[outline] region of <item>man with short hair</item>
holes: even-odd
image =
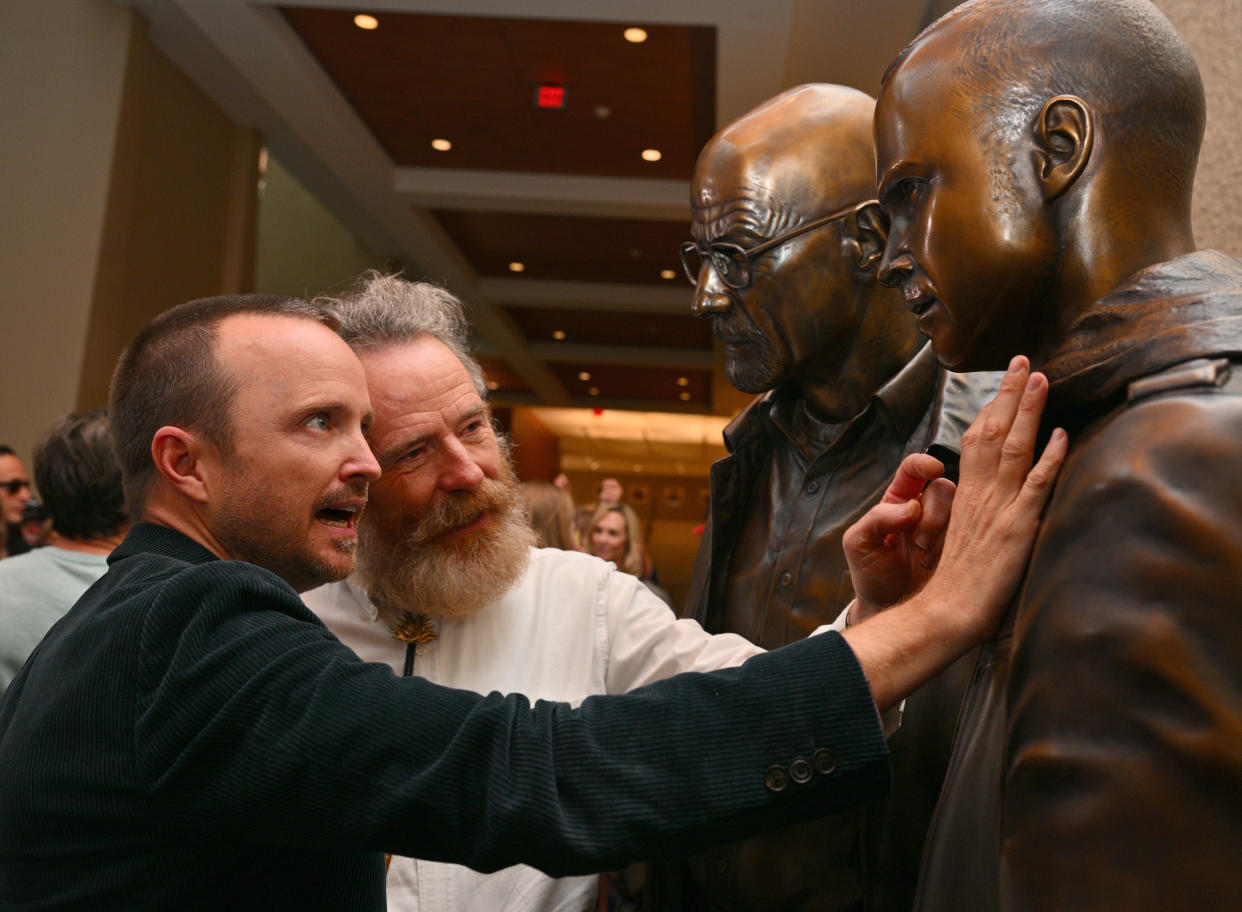
[[[79,415],[69,414],[56,421],[35,446],[33,460],[36,484],[52,522],[54,536],[47,546],[0,563],[0,665],[0,696],[46,632],[107,569],[106,557],[124,536],[129,524],[123,497],[121,477],[106,416],[98,410]]]
[[[143,329],[119,360],[110,395],[110,412],[134,527],[109,558],[110,570],[46,636],[0,701],[0,903],[5,909],[88,908],[383,909],[384,850],[494,870],[523,861],[558,875],[607,869],[635,857],[672,854],[867,799],[885,787],[887,767],[877,713],[985,635],[1016,580],[1061,456],[1055,445],[1031,468],[1034,434],[1047,385],[1018,358],[969,449],[938,569],[920,593],[840,635],[830,632],[719,673],[679,675],[629,695],[590,697],[579,707],[443,688],[358,659],[304,607],[297,592],[351,573],[358,515],[379,467],[364,438],[371,411],[363,368],[320,309],[296,300],[254,295],[199,300],[171,309]],[[935,472],[914,462],[896,480],[888,514],[918,528],[917,487]],[[896,556],[892,567],[912,566],[901,549],[870,548],[871,557]],[[902,540],[901,524],[877,522],[871,540],[892,528]],[[466,522],[486,527],[492,518],[481,512]]]
[[[482,693],[496,691],[577,704],[591,694],[621,693],[683,671],[716,669],[738,664],[761,650],[737,635],[710,636],[691,620],[680,620],[638,579],[589,554],[535,547],[506,448],[493,429],[482,368],[471,354],[462,302],[435,285],[370,273],[353,293],[329,304],[364,367],[375,413],[369,435],[383,474],[372,486],[366,515],[359,525],[358,574],[304,594],[305,602],[338,637],[366,660],[388,663],[396,672]],[[597,877],[554,878],[524,865],[485,875],[459,866],[394,856],[388,872],[388,905],[395,912],[460,908],[524,910],[585,909],[593,904]]]
[[[963,431],[996,389],[991,376],[969,378],[945,372],[905,311],[900,293],[877,284],[876,275],[887,234],[887,219],[875,199],[874,99],[849,87],[814,83],[784,91],[726,126],[703,147],[691,179],[692,241],[682,246],[697,316],[708,321],[724,350],[730,383],[757,398],[723,431],[729,454],[711,467],[711,505],[685,610],[711,632],[735,632],[770,650],[801,638],[840,615],[855,595],[841,545],[845,530],[879,500],[904,455],[929,451],[953,467]],[[902,727],[890,740],[895,782],[890,796],[865,807],[735,845],[721,845],[688,863],[698,887],[658,883],[674,872],[660,871],[654,890],[681,896],[665,900],[684,909],[827,912],[864,907],[875,912],[908,912],[913,901],[922,843],[947,762],[956,712],[969,671],[963,660],[909,697]]]
[[[1195,247],[1190,221],[1194,173],[1206,117],[1202,82],[1190,51],[1161,12],[1145,0],[976,0],[960,6],[920,34],[888,71],[875,113],[880,197],[893,218],[882,276],[900,288],[942,363],[953,369],[989,369],[1021,351],[1051,379],[1049,418],[1068,427],[1073,446],[1049,507],[1019,596],[993,640],[984,644],[960,715],[950,767],[930,835],[918,899],[923,910],[1237,909],[1242,850],[1242,489],[1242,262]]]
[[[21,554],[31,549],[23,539],[20,530],[26,504],[30,500],[31,488],[24,466],[11,446],[0,444],[0,517],[3,523],[3,536],[0,540],[0,557]]]

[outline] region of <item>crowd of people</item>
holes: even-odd
[[[1194,246],[1189,203],[1206,114],[1197,66],[1169,22],[1146,0],[970,0],[926,29],[888,68],[877,99],[837,86],[794,87],[728,125],[705,146],[691,178],[691,239],[681,248],[697,315],[711,323],[733,384],[756,399],[728,425],[687,605],[668,605],[621,485],[605,478],[591,504],[574,504],[565,480],[521,482],[491,413],[463,302],[436,284],[371,273],[338,298],[229,295],[175,305],[144,327],[120,356],[104,413],[64,416],[33,449],[33,480],[14,451],[0,446],[0,498],[9,556],[0,561],[0,908],[172,908],[648,910],[1159,910],[1236,907],[1242,795],[1242,490],[1237,469],[1242,437],[1242,263]]]

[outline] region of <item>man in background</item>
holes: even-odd
[[[887,234],[887,219],[874,197],[873,99],[853,88],[807,84],[784,92],[727,126],[704,147],[691,180],[692,240],[682,248],[694,292],[692,308],[724,347],[730,383],[758,397],[723,431],[729,455],[711,467],[711,505],[685,610],[712,632],[735,632],[768,649],[800,639],[841,614],[855,594],[841,546],[844,531],[877,502],[904,455],[930,451],[954,471],[962,433],[996,388],[991,377],[965,378],[943,371],[895,291],[877,284],[876,275]],[[908,910],[912,904],[922,843],[943,774],[968,664],[962,662],[908,698],[902,727],[891,739],[895,787],[889,800],[739,845],[719,847],[689,863],[700,888],[677,890],[678,878],[664,885],[667,868],[653,877],[653,889],[671,907],[735,910]]]
[[[106,416],[98,410],[79,415],[69,414],[58,420],[35,446],[33,460],[36,484],[52,522],[53,537],[48,545],[0,563],[0,696],[47,631],[107,569],[107,556],[122,539],[129,525],[118,464]]]
[[[26,504],[30,500],[31,486],[23,464],[11,446],[0,444],[0,517],[3,521],[3,537],[0,541],[0,557],[21,554],[31,549],[20,532]]]

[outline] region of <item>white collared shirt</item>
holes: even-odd
[[[762,650],[736,634],[708,635],[693,620],[678,620],[670,608],[637,579],[590,555],[553,549],[532,549],[530,566],[518,582],[502,599],[462,620],[438,624],[439,639],[417,647],[413,673],[435,683],[482,693],[521,693],[531,698],[578,703],[592,694],[620,693],[686,671],[705,671],[737,665]],[[487,876],[457,865],[394,857],[388,875],[388,908],[394,912],[468,912],[495,909],[548,912],[581,912],[593,908],[598,880],[593,876],[554,879],[521,864]],[[305,594],[304,601],[341,640],[365,660],[388,664],[401,676],[406,658],[406,644],[393,638],[364,593],[351,580],[325,586]]]

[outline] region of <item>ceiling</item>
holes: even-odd
[[[874,94],[885,65],[922,26],[955,4],[947,0],[632,0],[623,5],[592,0],[309,0],[286,4],[242,0],[122,0],[149,20],[156,45],[238,123],[255,127],[281,162],[371,250],[443,283],[470,304],[485,368],[498,403],[729,414],[744,400],[726,386],[708,326],[688,313],[690,290],[680,268],[676,247],[688,236],[688,178],[699,148],[719,127],[790,85],[816,81],[850,84]],[[564,88],[564,108],[539,108],[535,102],[540,84]],[[629,26],[645,29],[647,40],[633,44],[622,35]],[[378,27],[367,30],[353,24],[357,12],[373,16]],[[433,149],[432,140],[449,140],[448,151]]]

